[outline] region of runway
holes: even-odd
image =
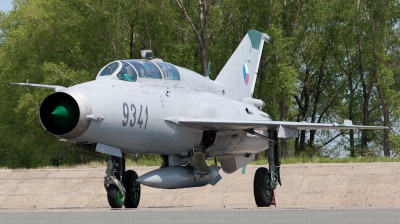
[[[224,209],[218,208],[214,209],[194,208],[170,208],[165,208],[124,209],[119,210],[103,209],[30,209],[24,210],[4,209],[0,210],[0,224],[28,223],[35,224],[50,224],[55,223],[60,224],[83,223],[87,224],[116,223],[164,223],[168,224],[183,223],[279,223],[292,223],[327,224],[365,223],[396,224],[400,223],[400,208],[365,207],[359,208],[284,208],[274,208],[234,209]]]

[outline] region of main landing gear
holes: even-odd
[[[109,204],[112,208],[121,208],[123,205],[127,208],[137,208],[139,204],[140,200],[140,192],[141,194],[140,184],[135,180],[139,177],[136,172],[132,170],[125,171],[125,161],[124,154],[122,158],[119,157],[109,156],[107,161],[107,165],[106,176],[104,182],[104,186],[107,192],[107,196]]]
[[[256,173],[255,173],[253,189],[254,189],[254,195],[255,201],[258,207],[268,207],[271,205],[276,205],[275,200],[274,189],[276,189],[277,183],[281,184],[280,181],[280,165],[278,140],[276,131],[269,131],[267,136],[275,142],[270,141],[269,146],[269,153],[268,157],[269,165],[269,169],[262,167],[257,169]]]

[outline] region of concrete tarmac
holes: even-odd
[[[276,193],[277,208],[308,208],[312,207],[333,208],[379,207],[388,208],[400,208],[400,163],[368,163],[346,164],[310,164],[297,164],[281,165],[282,186],[278,186]],[[0,211],[11,209],[79,208],[109,208],[103,182],[105,174],[105,167],[101,168],[81,169],[52,169],[30,170],[0,170]],[[221,172],[222,180],[215,186],[168,190],[158,189],[142,186],[142,194],[139,208],[180,208],[251,209],[256,208],[253,195],[253,179],[255,171],[260,166],[248,165],[245,174],[241,174],[241,169],[230,175]],[[129,167],[126,169],[134,169],[140,176],[158,167]]]
[[[129,223],[163,223],[167,224],[188,223],[227,223],[231,224],[240,223],[264,223],[268,224],[291,223],[324,224],[349,224],[360,223],[367,224],[371,223],[388,224],[396,224],[400,223],[400,209],[394,209],[374,207],[364,207],[362,208],[341,208],[323,209],[319,208],[301,209],[264,208],[252,209],[227,209],[219,208],[215,209],[193,208],[173,208],[153,209],[147,208],[112,210],[110,209],[40,209],[18,210],[10,210],[6,209],[0,210],[0,224],[21,224],[25,223],[34,224],[51,224],[55,223],[60,224],[83,223],[87,224]]]

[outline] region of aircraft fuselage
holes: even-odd
[[[79,92],[85,97],[74,97],[78,101],[86,97],[86,104],[90,103],[91,113],[83,116],[91,115],[104,118],[100,120],[90,120],[86,131],[78,136],[60,136],[74,142],[87,144],[92,143],[101,143],[118,148],[124,153],[146,153],[167,155],[187,152],[199,145],[203,138],[203,130],[181,125],[174,122],[174,118],[179,117],[227,119],[233,119],[241,121],[262,120],[270,120],[267,115],[254,106],[240,102],[224,97],[224,89],[216,83],[196,73],[178,67],[181,77],[180,81],[147,79],[135,82],[122,81],[117,79],[99,78],[97,80],[80,84],[61,90],[53,94]],[[241,131],[236,133],[225,133],[224,139],[228,135],[234,135],[237,140],[246,144],[246,151],[240,153],[253,153],[268,149],[267,141],[247,134]],[[217,154],[210,152],[209,156],[223,155],[230,145],[220,141]],[[247,144],[252,139],[257,142],[254,147]],[[222,131],[219,135],[224,135]]]

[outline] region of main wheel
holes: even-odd
[[[126,208],[137,208],[139,204],[140,200],[141,192],[140,184],[136,181],[138,177],[137,173],[133,170],[129,170],[124,173],[124,175],[122,181],[124,186],[125,186],[126,191],[126,195],[125,202],[124,204]]]
[[[264,168],[258,168],[255,174],[253,188],[254,186],[254,195],[255,201],[258,207],[269,207],[271,204],[273,196],[274,190],[272,189],[268,189],[267,186],[269,186],[271,180],[270,179],[270,173],[268,169]]]
[[[125,194],[124,196],[120,190],[119,190],[117,186],[110,184],[108,188],[107,189],[107,196],[109,204],[112,208],[120,208],[124,205],[125,199]]]

